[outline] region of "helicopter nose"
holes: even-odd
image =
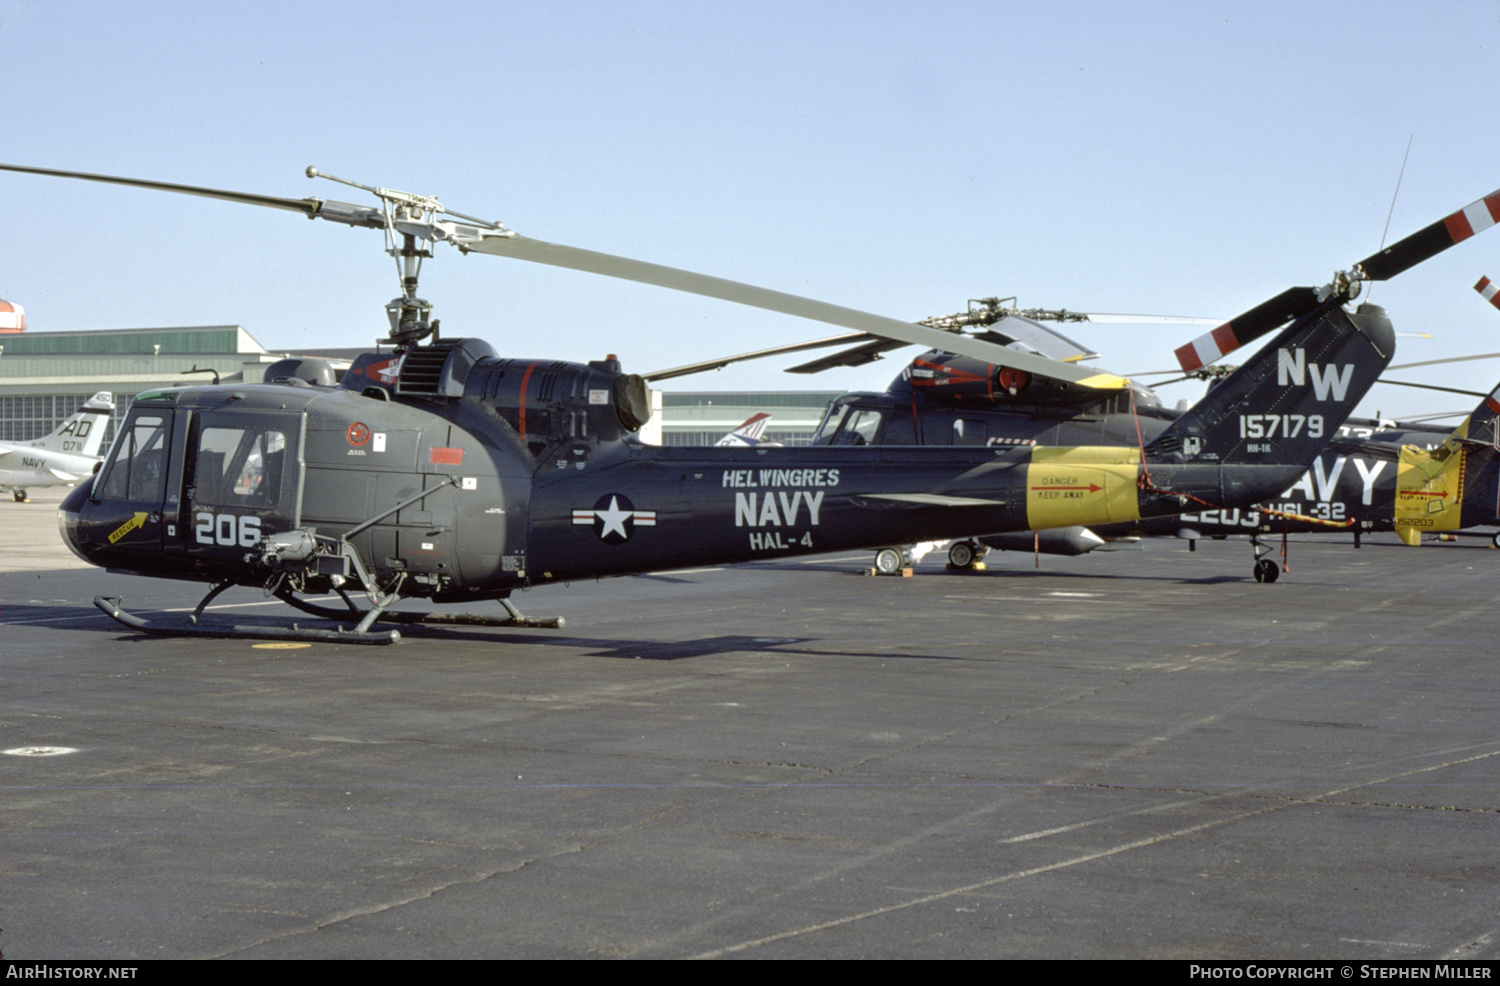
[[[83,550],[79,539],[81,527],[81,511],[91,494],[96,477],[91,476],[73,489],[61,502],[58,512],[58,525],[63,540],[74,554],[85,562],[95,563]]]

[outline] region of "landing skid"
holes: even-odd
[[[374,620],[410,624],[465,626],[554,628],[562,628],[565,624],[564,617],[529,617],[523,614],[507,599],[500,599],[500,603],[507,613],[506,617],[493,617],[470,613],[461,614],[396,612],[380,610]],[[296,597],[291,592],[277,592],[276,597],[294,608],[313,615],[333,620],[368,617],[368,613],[357,609],[347,595],[340,593],[346,605],[346,610],[339,610],[311,603]]]
[[[183,623],[150,621],[127,612],[121,608],[119,597],[100,597],[93,599],[97,608],[128,629],[155,635],[327,642],[382,645],[397,643],[401,638],[399,631],[393,630],[372,633],[362,630],[346,630],[341,627],[329,630],[300,627],[295,623],[288,627],[245,625],[199,625],[192,621]]]
[[[123,610],[118,597],[96,597],[94,603],[101,611],[129,629],[156,635],[329,642],[385,645],[399,642],[402,636],[398,630],[371,632],[369,628],[377,620],[408,624],[459,626],[558,628],[565,626],[563,617],[529,617],[523,614],[507,599],[498,600],[507,613],[504,617],[492,617],[476,614],[390,612],[385,607],[396,599],[389,596],[375,607],[361,612],[346,593],[340,593],[348,609],[340,610],[310,603],[284,590],[275,594],[277,598],[299,610],[324,619],[357,621],[352,630],[339,626],[332,629],[305,628],[294,623],[289,627],[246,625],[199,625],[199,618],[209,603],[234,583],[225,582],[217,585],[205,596],[185,622],[164,622],[147,620]]]

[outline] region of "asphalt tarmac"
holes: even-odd
[[[527,613],[566,616],[564,630],[403,628],[404,642],[390,647],[148,637],[122,629],[90,605],[105,592],[142,614],[193,606],[206,587],[110,575],[75,561],[55,535],[55,494],[0,507],[0,763],[3,956],[8,959],[563,957],[1500,959],[1500,619],[1493,600],[1499,556],[1485,540],[1408,549],[1389,539],[1292,544],[1291,569],[1274,586],[1254,583],[1245,544],[1161,542],[1073,559],[991,554],[987,573],[949,573],[934,555],[909,579],[864,577],[865,555],[681,572],[542,589],[516,598]],[[213,620],[308,619],[243,588],[218,598]]]

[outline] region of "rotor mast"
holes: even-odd
[[[407,348],[436,333],[439,324],[430,318],[433,304],[417,295],[422,260],[432,256],[432,224],[436,214],[447,212],[436,198],[390,189],[373,187],[320,172],[310,165],[305,172],[310,179],[320,177],[371,192],[382,201],[387,254],[395,258],[401,295],[385,304],[390,330],[387,340],[399,348]]]

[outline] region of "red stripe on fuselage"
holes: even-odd
[[[526,394],[530,375],[537,363],[529,364],[523,375],[523,379],[519,388],[520,392],[518,408],[518,427],[520,439],[524,442],[526,438]]]

